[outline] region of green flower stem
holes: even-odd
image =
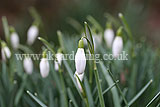
[[[123,94],[123,93],[118,84],[115,84],[120,93],[123,99],[126,106],[128,107],[128,103],[124,95]],[[116,80],[110,70],[109,68],[108,71],[110,75],[114,82],[115,83],[116,83]]]
[[[96,64],[95,59],[94,57],[94,73],[96,80],[96,84],[97,86],[99,99],[101,107],[105,107],[104,98],[103,97],[101,85],[99,79],[100,81],[99,76]]]
[[[77,75],[75,76],[77,77],[80,84],[82,88],[82,93],[81,91],[85,104],[86,102],[86,107],[89,107],[88,99],[87,96],[86,91],[81,81]]]
[[[67,98],[65,85],[64,80],[61,70],[62,71],[61,69],[60,71],[60,67],[59,69],[59,72],[61,83],[62,90],[61,88],[60,93],[63,100],[62,101],[61,103],[63,107],[68,107],[68,103]]]
[[[92,88],[93,75],[93,71],[92,73],[93,69],[92,66],[93,68],[92,64],[93,66],[93,61],[89,61],[89,83]]]
[[[133,36],[127,22],[122,13],[119,13],[119,17],[121,20],[128,35],[131,41],[133,42]]]

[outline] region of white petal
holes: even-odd
[[[79,77],[80,81],[82,81],[84,76],[84,73],[80,74],[77,73],[77,70],[74,75],[74,76],[76,79],[77,84],[81,92],[83,91],[80,83],[78,79]],[[76,77],[76,75],[77,75],[77,76]],[[78,78],[77,77],[78,75]]]
[[[32,74],[33,70],[33,63],[31,58],[25,58],[23,62],[24,70],[25,70],[27,74]]]
[[[120,54],[123,48],[123,41],[121,37],[120,36],[116,36],[114,42],[113,41],[112,52],[114,57],[117,58],[119,54]]]
[[[76,70],[78,73],[78,74],[82,74],[84,72],[86,65],[86,60],[85,53],[83,48],[78,48],[77,52],[75,56],[75,60]]]
[[[14,49],[17,49],[19,45],[19,37],[17,33],[15,32],[14,31],[11,35],[11,44]]]
[[[62,62],[63,54],[62,53],[58,53],[56,54],[57,61],[54,61],[55,64],[55,69],[57,71],[59,70],[59,66],[58,66],[58,63],[61,65]],[[58,62],[57,62],[58,61]]]
[[[49,73],[49,63],[47,58],[42,58],[40,64],[40,73],[43,78],[47,77]]]
[[[111,29],[106,29],[104,33],[104,38],[108,47],[111,48],[114,37],[114,31]]]
[[[4,50],[5,54],[7,58],[10,58],[11,57],[11,53],[9,48],[6,46],[5,45]]]
[[[29,29],[27,33],[27,41],[28,45],[32,45],[34,42],[39,33],[38,27],[34,25],[32,25]]]

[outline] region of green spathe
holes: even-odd
[[[80,40],[79,41],[78,48],[84,48],[84,44],[82,39]]]

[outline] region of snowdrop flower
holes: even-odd
[[[46,51],[43,52],[43,57],[40,62],[40,73],[42,77],[42,78],[46,78],[48,76],[50,68],[49,67],[49,63],[47,58],[46,57]]]
[[[39,31],[38,26],[34,25],[32,25],[29,29],[27,33],[27,43],[28,45],[32,45],[34,42],[39,33]]]
[[[11,39],[10,37],[12,47],[15,49],[17,49],[19,45],[19,37],[17,33],[16,32],[12,32],[11,35]]]
[[[59,52],[56,54],[57,61],[54,61],[54,64],[55,64],[55,69],[57,71],[59,70],[59,65],[61,65],[62,62],[63,54],[61,52]],[[58,62],[57,61],[58,61]]]
[[[23,60],[23,65],[24,69],[27,74],[32,74],[33,70],[33,63],[31,58],[27,57]]]
[[[114,33],[113,29],[112,29],[110,24],[108,22],[107,27],[107,28],[104,32],[104,38],[106,42],[106,45],[109,47],[107,48],[111,48],[114,37]]]
[[[122,28],[120,27],[117,32],[117,36],[115,38],[113,42],[112,51],[114,59],[115,57],[116,59],[121,52],[123,48],[123,41],[121,36],[122,30]]]
[[[76,70],[78,74],[82,74],[84,72],[86,65],[86,60],[85,53],[83,48],[84,48],[83,40],[81,40],[83,39],[79,40],[79,43],[77,52],[75,56],[75,62]]]
[[[81,92],[83,92],[82,86],[81,86],[80,81],[82,82],[84,76],[84,73],[81,74],[78,74],[78,72],[77,71],[75,72],[74,76],[76,79],[77,84]],[[81,80],[79,81],[79,79]],[[80,78],[78,79],[78,78]],[[76,76],[77,75],[77,76]],[[78,76],[78,77],[77,76]]]
[[[10,49],[9,49],[4,41],[1,42],[2,49],[1,50],[2,56],[2,60],[6,61],[6,57],[9,58],[11,57],[11,54]]]

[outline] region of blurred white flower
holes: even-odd
[[[94,49],[96,51],[98,46],[101,44],[102,40],[102,36],[100,34],[96,35],[95,34],[91,37],[93,37]]]
[[[113,47],[112,46],[112,44],[114,37],[114,31],[112,29],[108,28],[109,29],[106,29],[104,33],[104,37],[106,44],[108,47],[109,48]]]
[[[57,71],[59,70],[59,65],[61,65],[62,62],[63,54],[62,53],[58,53],[56,54],[57,61],[54,61],[54,64],[55,64],[55,69]],[[57,61],[59,61],[57,62]],[[58,64],[60,64],[58,65]]]
[[[85,53],[83,48],[78,48],[77,52],[75,56],[75,60],[76,70],[78,73],[78,74],[82,74],[84,72],[86,65],[86,60]]]
[[[113,42],[112,51],[114,59],[115,58],[119,57],[118,56],[121,52],[123,48],[123,42],[122,37],[118,36],[116,36]]]
[[[11,57],[11,52],[9,48],[8,48],[4,42],[2,42],[2,47],[1,52],[2,56],[2,60],[6,61],[6,57],[9,58]]]
[[[80,81],[82,82],[84,76],[84,73],[81,74],[78,74],[78,72],[77,71],[75,72],[74,76],[76,79],[77,84],[81,92],[84,91],[82,90],[82,87],[78,79],[79,77]],[[78,76],[78,78],[77,77]],[[77,75],[77,76],[76,76]]]
[[[27,74],[32,74],[33,70],[33,63],[31,58],[27,57],[23,60],[23,63],[24,69]]]
[[[40,64],[40,73],[43,78],[47,77],[49,73],[50,68],[49,67],[49,63],[47,58],[42,58]]]
[[[11,33],[11,39],[10,37],[12,47],[15,49],[17,49],[19,45],[19,37],[17,33],[16,32],[12,32],[14,33]]]
[[[34,42],[39,33],[39,30],[37,26],[36,25],[32,25],[29,29],[27,33],[27,43],[28,45],[32,45]]]

